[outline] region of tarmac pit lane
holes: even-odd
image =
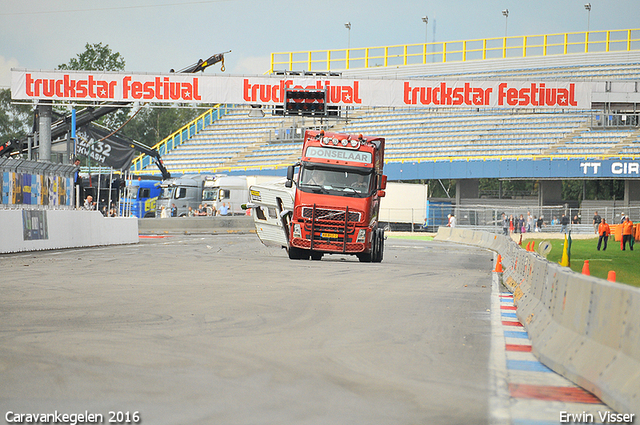
[[[445,243],[388,239],[382,264],[359,263],[355,256],[326,255],[321,261],[289,261],[285,251],[262,246],[254,235],[217,235],[141,239],[138,245],[16,254],[0,256],[0,383],[0,408],[1,412],[95,412],[107,416],[109,411],[138,411],[143,424],[430,424],[488,423],[490,308],[492,253]]]

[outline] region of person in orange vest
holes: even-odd
[[[622,250],[626,250],[625,249],[627,242],[629,243],[630,250],[633,250],[633,237],[632,233],[633,227],[633,223],[628,216],[627,216],[622,226]]]
[[[597,246],[597,250],[600,251],[601,245],[604,240],[603,252],[605,249],[606,251],[608,239],[610,234],[610,228],[605,219],[601,217],[601,221],[598,227],[598,231],[599,237]]]

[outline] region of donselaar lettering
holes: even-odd
[[[309,158],[325,159],[329,159],[370,164],[372,160],[372,156],[370,152],[363,152],[359,151],[335,149],[309,146],[306,151],[305,156]]]

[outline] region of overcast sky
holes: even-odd
[[[301,51],[347,48],[348,32],[344,22],[351,22],[350,44],[352,48],[417,43],[425,41],[425,26],[420,17],[428,15],[428,41],[449,41],[504,36],[506,19],[500,11],[509,9],[507,29],[509,36],[586,31],[589,19],[584,0],[537,0],[532,1],[498,0],[459,0],[437,1],[398,0],[66,0],[0,0],[0,87],[9,87],[11,67],[50,70],[83,52],[86,43],[103,43],[124,56],[128,72],[166,72],[173,68],[177,70],[222,51],[233,50],[225,56],[226,74],[261,74],[268,70],[271,52]],[[591,0],[590,27],[591,31],[640,28],[640,0]],[[221,73],[217,65],[207,69],[206,73]]]

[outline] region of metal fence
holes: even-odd
[[[561,232],[561,226],[560,221],[563,214],[569,218],[568,229],[575,233],[595,233],[593,221],[595,211],[610,224],[617,224],[621,222],[622,214],[630,217],[632,221],[636,222],[640,221],[640,204],[635,203],[631,206],[625,204],[621,201],[615,202],[611,201],[606,204],[576,208],[563,205],[540,207],[536,206],[486,205],[462,205],[457,208],[455,204],[445,203],[430,203],[428,211],[412,209],[380,209],[380,224],[391,231],[409,231],[413,232],[428,231],[437,231],[438,227],[447,225],[449,214],[456,216],[456,226],[497,233],[503,233],[502,214],[519,219],[521,215],[525,221],[525,232]],[[542,227],[537,229],[535,223],[542,217]],[[535,222],[531,222],[526,218],[530,215]],[[522,230],[514,227],[515,233]]]
[[[1,189],[0,204],[0,209],[16,208],[27,209],[71,209],[74,204],[74,180],[76,169],[73,165],[34,161],[10,158],[0,158],[0,185]]]

